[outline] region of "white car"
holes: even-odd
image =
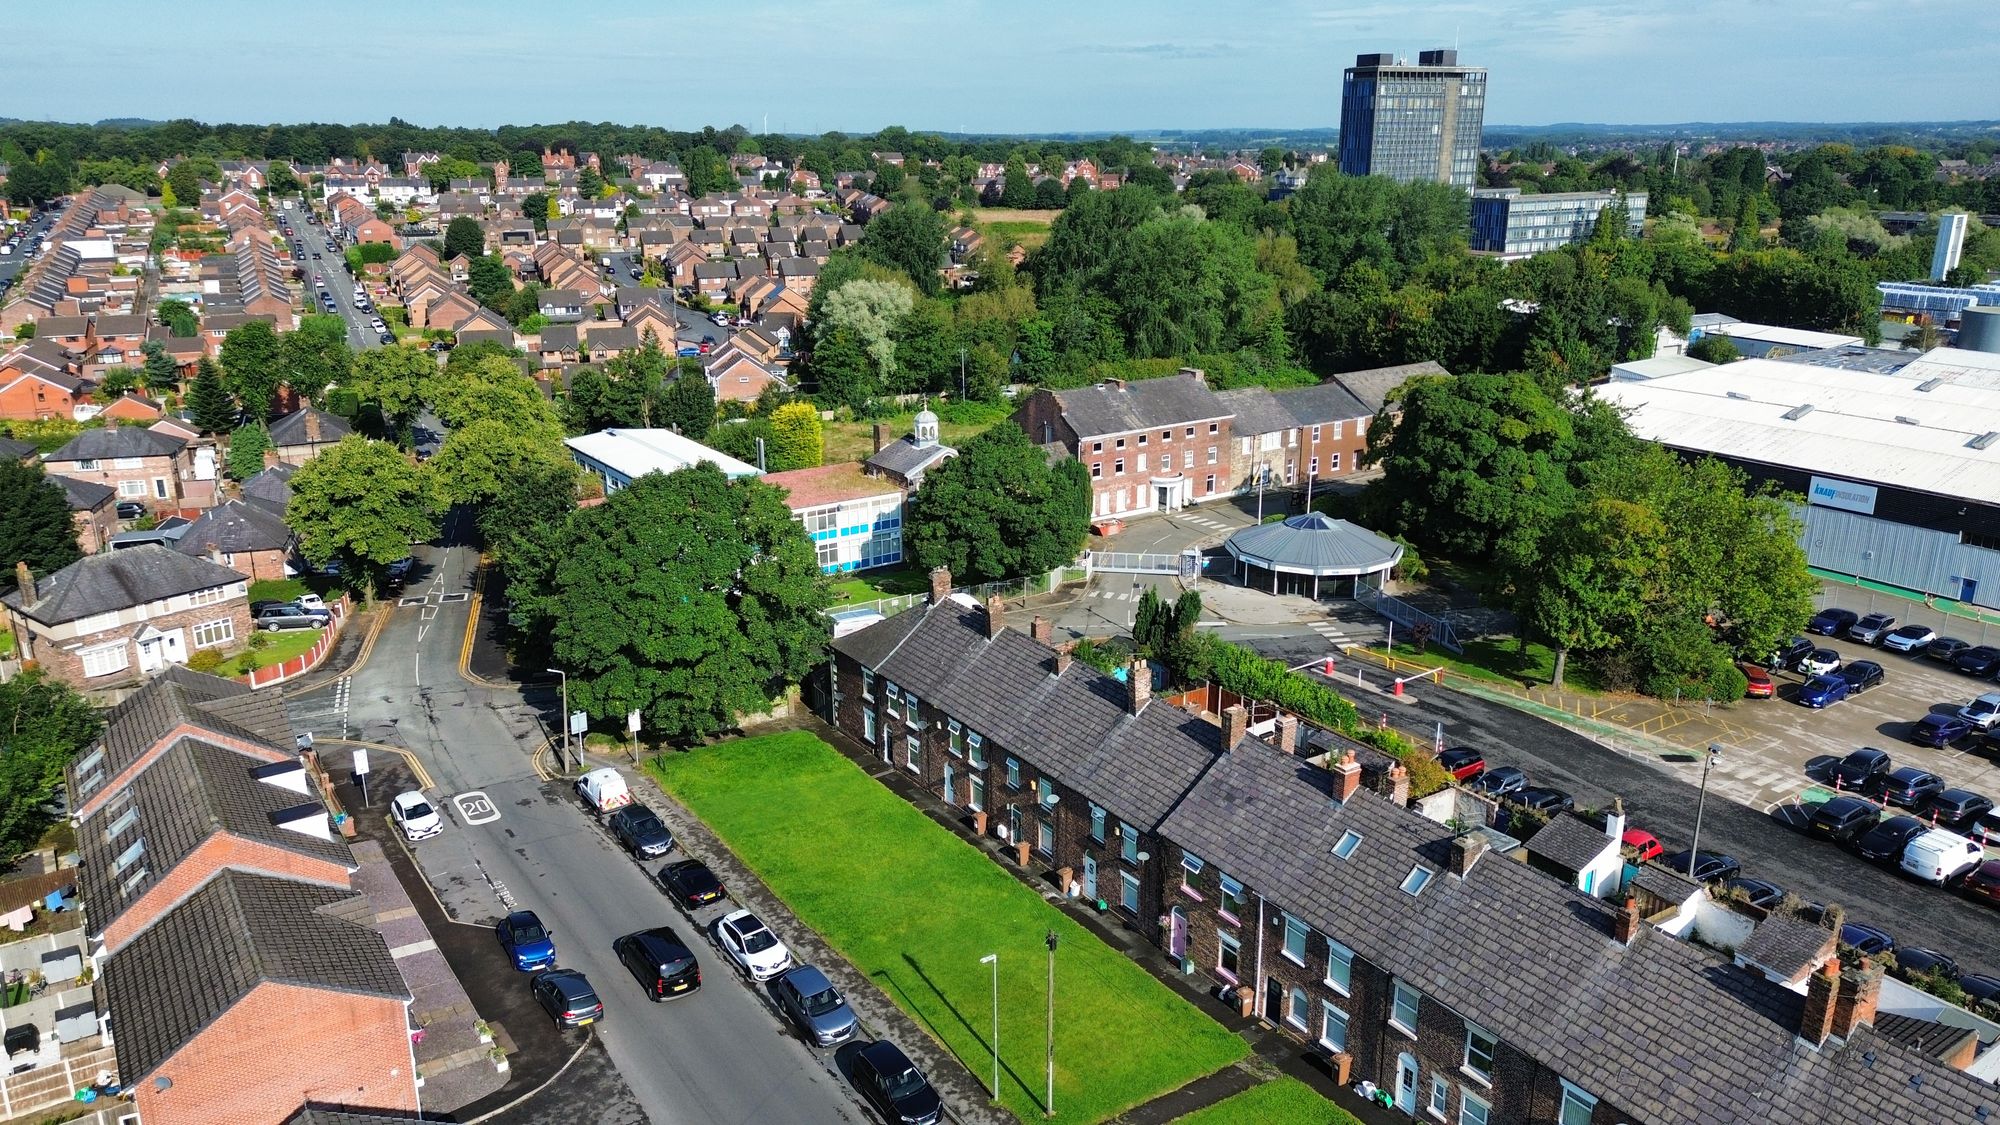
[[[292,600],[298,605],[311,612],[317,612],[328,611],[327,606],[320,594],[307,592]]]
[[[786,970],[792,963],[788,948],[749,910],[737,910],[719,919],[713,926],[716,939],[726,954],[754,981],[764,981]]]
[[[1973,724],[1981,730],[1991,730],[2000,720],[2000,693],[1984,693],[1957,711],[1958,716]]]
[[[1803,658],[1799,665],[1800,671],[1808,676],[1829,675],[1838,670],[1841,664],[1840,655],[1833,650],[1821,648],[1814,650]]]
[[[1926,626],[1912,624],[1902,626],[1886,634],[1881,641],[1881,647],[1890,651],[1909,653],[1922,650],[1938,637],[1934,630]]]
[[[396,796],[391,803],[391,816],[411,842],[427,839],[441,833],[443,826],[442,818],[420,791],[407,791]]]

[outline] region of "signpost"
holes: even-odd
[[[370,764],[367,750],[363,748],[356,748],[353,752],[353,771],[357,785],[361,789],[362,800],[364,805],[368,804],[367,778],[370,772]]]

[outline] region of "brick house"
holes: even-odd
[[[184,483],[194,478],[194,460],[191,447],[185,440],[144,428],[111,424],[85,431],[43,459],[48,472],[114,486],[121,501],[141,501],[155,507],[178,507],[184,495]]]
[[[271,422],[268,428],[273,448],[280,463],[297,466],[304,464],[326,448],[335,444],[353,432],[348,422],[339,416],[306,406]]]
[[[221,564],[253,580],[280,580],[288,577],[287,564],[297,538],[281,516],[264,506],[241,499],[228,499],[206,510],[189,525],[174,547],[179,553]]]
[[[1090,387],[1061,391],[1037,390],[1015,410],[1014,419],[1036,443],[1060,448],[1089,468],[1093,488],[1092,517],[1100,519],[1166,511],[1232,494],[1230,449],[1233,431],[1231,410],[1208,387],[1202,371],[1188,367],[1176,376],[1138,381],[1113,380]]]
[[[208,560],[188,557],[162,545],[146,545],[85,557],[49,575],[36,578],[17,565],[19,588],[2,596],[22,660],[36,660],[55,677],[80,689],[97,691],[121,688],[185,661],[195,649],[230,647],[251,633],[246,580],[241,574]]]
[[[767,387],[775,384],[782,388],[787,385],[783,375],[775,366],[761,362],[732,342],[706,359],[704,370],[717,401],[755,401]]]
[[[22,364],[9,366],[0,356],[0,418],[28,421],[52,418],[73,419],[78,406],[89,402],[92,385],[79,376],[59,369]]]
[[[116,490],[106,484],[50,474],[47,479],[64,490],[77,528],[79,549],[87,556],[108,549],[110,538],[118,531],[118,519],[116,515]]]
[[[1232,492],[1254,491],[1261,477],[1265,488],[1305,487],[1308,482],[1349,475],[1359,469],[1372,411],[1342,387],[1332,382],[1316,386],[1276,392],[1257,387],[1220,392],[1215,396],[1234,413],[1230,482]]]

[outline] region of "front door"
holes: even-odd
[[[1187,916],[1183,908],[1175,905],[1170,912],[1170,928],[1169,943],[1170,953],[1177,959],[1185,959],[1187,949],[1188,925]]]
[[[956,804],[955,785],[955,771],[953,762],[947,759],[943,768],[943,797],[947,804]]]
[[[1097,885],[1097,863],[1093,855],[1086,854],[1083,859],[1083,897],[1088,901],[1094,901],[1098,898]]]
[[[1407,1052],[1398,1056],[1395,1095],[1397,1107],[1407,1114],[1415,1115],[1417,1109],[1417,1094],[1418,1066],[1414,1057]]]
[[[1171,487],[1165,485],[1157,486],[1157,499],[1158,509],[1163,512],[1172,511],[1171,494]]]
[[[165,661],[178,664],[185,663],[187,659],[184,634],[177,628],[174,632],[163,634],[161,654]]]
[[[152,673],[160,670],[164,663],[162,652],[162,638],[158,636],[143,638],[138,642],[139,654],[139,668],[142,673]]]
[[[1267,978],[1264,1017],[1275,1024],[1283,1019],[1285,1009],[1285,986],[1276,976]]]
[[[1960,600],[1967,603],[1974,602],[1978,586],[1978,580],[1969,578],[1961,578]]]

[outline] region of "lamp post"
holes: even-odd
[[[998,1042],[999,1024],[997,962],[997,952],[981,957],[981,963],[992,965],[992,1050],[993,1068],[992,1091],[993,1100],[997,1104],[999,1100],[998,1089],[1000,1078],[1000,1065],[998,1055]]]
[[[1705,802],[1706,788],[1710,772],[1720,762],[1721,752],[1719,745],[1711,744],[1708,748],[1708,755],[1704,763],[1697,805],[1697,812],[1687,874],[1692,879],[1699,854],[1699,839]]]
[[[1055,1112],[1053,1105],[1054,1035],[1055,955],[1058,944],[1058,935],[1052,930],[1047,932],[1045,939],[1048,952],[1048,994],[1046,1048],[1046,1078],[1045,1117],[1053,1117]]]
[[[562,746],[566,753],[570,745],[569,720],[569,709],[567,699],[567,675],[565,671],[560,669],[550,668],[546,670],[556,674],[561,678],[561,713],[559,719],[559,728],[562,734]]]

